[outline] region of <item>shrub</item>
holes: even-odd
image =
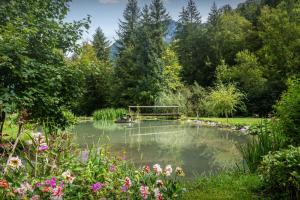
[[[275,193],[285,199],[300,199],[300,164],[299,166],[300,160],[300,147],[292,147],[292,146],[288,149],[274,152],[264,156],[263,160],[259,169],[261,175],[265,184],[266,189],[273,194]]]
[[[266,121],[261,124],[262,125],[255,126],[250,128],[251,140],[247,143],[239,147],[244,160],[247,165],[247,166],[251,172],[255,172],[259,166],[262,160],[263,156],[268,154],[270,151],[274,151],[278,150],[285,145],[285,137],[276,131],[276,128],[271,124]]]
[[[93,119],[96,120],[115,120],[127,114],[129,112],[125,109],[121,108],[116,109],[112,108],[108,108],[104,109],[98,110],[93,113]]]
[[[215,89],[210,92],[207,98],[206,102],[206,106],[209,112],[215,116],[220,116],[220,115],[224,116],[228,119],[228,116],[233,114],[238,108],[242,109],[244,105],[243,102],[244,94],[239,91],[233,84],[226,85],[222,84],[218,84]]]
[[[288,90],[282,95],[281,99],[277,104],[275,107],[276,113],[277,118],[279,119],[278,124],[280,125],[282,133],[289,137],[291,141],[291,143],[298,145],[300,144],[300,79],[292,79],[294,80],[289,80],[288,85]]]

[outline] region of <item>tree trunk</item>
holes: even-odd
[[[2,141],[3,129],[5,121],[5,119],[6,115],[4,111],[2,111],[0,119],[1,124],[0,129],[0,143]]]

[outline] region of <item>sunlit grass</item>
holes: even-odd
[[[187,192],[184,199],[188,200],[195,199],[216,200],[220,199],[233,200],[241,199],[245,200],[258,199],[258,194],[255,192],[261,187],[261,182],[260,178],[256,175],[251,174],[235,173],[221,173],[221,174],[208,177],[200,177],[196,180],[187,183]]]

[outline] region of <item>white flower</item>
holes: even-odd
[[[155,164],[153,167],[154,170],[157,175],[161,174],[162,170],[161,166],[159,164]]]
[[[72,184],[75,178],[76,177],[72,176],[70,171],[68,170],[62,173],[62,177],[68,181],[68,182]]]
[[[8,166],[13,169],[13,170],[18,169],[22,166],[22,163],[21,158],[20,160],[18,156],[16,157],[11,157],[8,162]]]
[[[180,167],[176,167],[175,171],[178,177],[179,176],[185,176],[183,169]]]
[[[167,165],[165,168],[165,172],[166,176],[170,176],[172,174],[173,170],[171,166],[172,165]]]
[[[37,132],[32,134],[33,139],[37,145],[38,144],[45,143],[45,136],[42,136],[44,135],[40,132]]]

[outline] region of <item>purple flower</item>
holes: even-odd
[[[53,188],[57,187],[56,186],[56,179],[54,176],[52,179],[48,180],[45,181],[45,184],[51,186]]]
[[[35,187],[38,188],[42,186],[43,185],[39,182],[35,184]]]
[[[45,151],[49,149],[49,148],[46,143],[43,143],[39,146],[38,151],[42,152],[40,151]]]
[[[116,166],[112,165],[109,167],[109,171],[111,172],[115,172],[116,170]]]
[[[127,192],[128,189],[124,184],[121,188],[122,193],[123,192]]]
[[[103,186],[103,184],[99,182],[96,183],[91,186],[91,189],[95,192],[96,192],[102,188]]]

